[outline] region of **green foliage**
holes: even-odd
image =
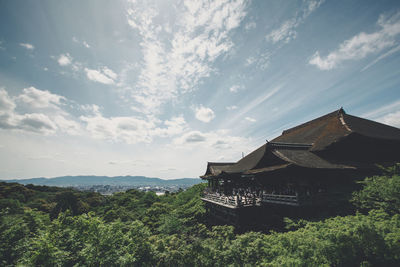
[[[8,213],[8,210],[3,210],[0,214],[0,266],[14,266],[18,260],[19,260],[29,247],[28,244],[31,239],[41,230],[48,221],[47,217],[42,214],[33,211],[29,209],[25,209],[19,214]]]
[[[366,212],[348,216],[336,217],[314,222],[302,220],[296,221],[285,219],[287,232],[274,232],[267,234],[252,232],[237,234],[232,226],[215,226],[210,229],[205,226],[206,211],[200,196],[205,184],[196,185],[185,191],[158,196],[151,192],[132,190],[106,197],[95,194],[48,187],[23,186],[14,184],[0,184],[0,266],[184,266],[400,266],[400,220],[399,209],[400,193],[398,169],[393,168],[384,175],[368,178],[364,182],[364,188],[359,192],[354,193],[353,203]]]
[[[359,208],[363,210],[381,209],[390,214],[400,214],[400,176],[399,172],[400,168],[400,164],[398,164],[393,167],[385,169],[386,175],[382,176],[375,176],[368,178],[361,182],[363,185],[363,190],[353,193],[352,203]]]

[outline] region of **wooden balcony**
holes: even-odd
[[[246,197],[230,196],[222,195],[212,192],[204,192],[202,200],[205,201],[227,207],[232,209],[245,207],[266,205],[271,204],[278,204],[294,206],[298,206],[300,205],[298,197],[294,195],[287,195],[267,194],[263,194],[262,198],[258,197]]]
[[[261,204],[261,199],[259,198],[250,198],[242,197],[240,198],[236,196],[229,196],[219,195],[215,193],[205,192],[204,192],[203,196],[201,199],[204,201],[210,202],[216,204],[224,206],[228,208],[238,208],[252,206],[260,206]]]

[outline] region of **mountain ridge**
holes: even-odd
[[[0,181],[12,183],[13,182],[23,184],[45,185],[50,186],[71,186],[94,185],[130,186],[171,185],[192,185],[200,183],[202,179],[196,178],[182,178],[172,179],[168,180],[154,177],[138,176],[106,176],[84,175],[80,175],[76,176],[64,176],[48,178],[43,177],[22,179],[12,179],[2,180]]]

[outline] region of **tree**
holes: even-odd
[[[375,176],[367,178],[361,182],[363,185],[363,190],[353,193],[352,203],[356,206],[362,210],[366,211],[374,209],[381,209],[390,214],[400,214],[400,164],[396,164],[396,165],[390,168],[384,169],[385,175],[379,176]]]

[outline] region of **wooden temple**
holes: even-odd
[[[290,216],[304,217],[322,214],[338,215],[344,211],[352,192],[359,186],[356,181],[380,172],[378,165],[388,166],[400,161],[400,129],[369,120],[346,114],[342,108],[333,112],[284,131],[280,136],[268,142],[237,162],[227,163],[208,162],[206,173],[200,177],[208,182],[208,186],[202,198],[205,203],[211,217],[220,222],[234,225],[238,227],[245,225],[253,228],[277,217]]]

